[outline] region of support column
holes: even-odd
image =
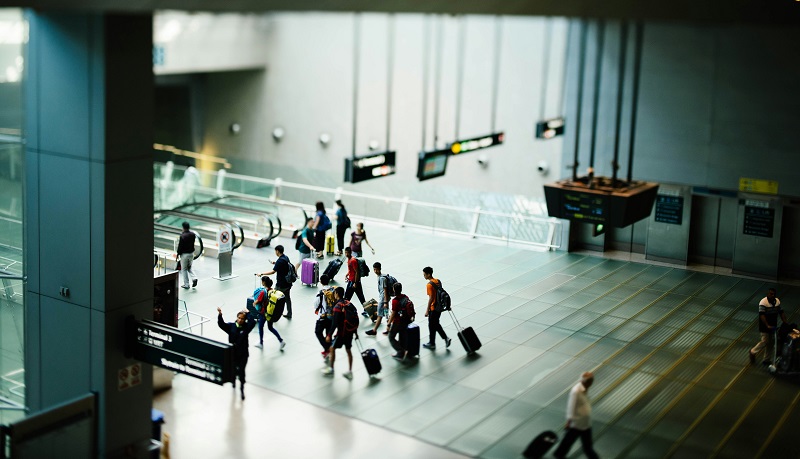
[[[35,412],[93,390],[99,395],[99,456],[117,456],[150,438],[152,391],[151,367],[144,365],[141,385],[119,391],[117,384],[118,370],[135,362],[123,356],[123,327],[125,316],[150,317],[152,313],[152,156],[153,83],[152,62],[152,15],[72,14],[28,11],[29,35],[25,58],[26,220],[25,248],[28,280],[26,297],[25,360],[27,405]]]

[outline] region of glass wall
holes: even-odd
[[[25,285],[24,281],[23,230],[23,164],[24,154],[22,128],[22,105],[23,47],[27,37],[27,29],[21,10],[0,8],[0,423],[5,424],[24,417],[25,395],[23,358],[24,354],[24,301]]]

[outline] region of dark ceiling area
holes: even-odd
[[[493,2],[480,0],[236,0],[1,0],[0,6],[32,7],[37,9],[118,12],[148,12],[158,10],[170,10],[220,12],[281,12],[285,11],[374,12],[553,16],[613,19],[757,24],[800,24],[800,0],[668,0],[508,0]]]

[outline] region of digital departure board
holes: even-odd
[[[589,222],[604,223],[606,220],[608,212],[608,198],[602,195],[583,193],[575,191],[568,191],[561,195],[562,200],[561,202],[564,218]]]
[[[417,177],[420,181],[427,180],[445,175],[448,158],[451,153],[449,149],[445,150],[441,150],[425,152],[420,152],[419,155]]]
[[[535,129],[535,137],[541,139],[549,139],[564,134],[564,126],[565,122],[564,118],[557,118],[538,122]]]
[[[344,181],[352,183],[356,183],[371,179],[396,174],[396,151],[387,151],[385,152],[364,155],[345,159],[345,176]]]
[[[684,200],[683,196],[671,196],[658,194],[656,198],[655,207],[655,221],[658,222],[678,225],[682,225],[682,220]]]
[[[743,234],[763,237],[772,238],[773,232],[775,213],[774,209],[766,207],[745,205]]]
[[[148,320],[138,321],[131,317],[127,320],[126,341],[126,354],[138,360],[220,385],[234,380],[233,345],[215,341]]]

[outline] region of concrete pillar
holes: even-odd
[[[125,390],[117,389],[118,370],[135,362],[123,357],[123,325],[126,315],[152,316],[152,158],[153,79],[152,68],[152,15],[59,14],[45,11],[28,11],[29,37],[26,49],[24,95],[26,154],[26,204],[25,247],[27,272],[25,373],[27,405],[35,412],[93,390],[99,395],[99,456],[117,456],[150,437],[152,388],[151,369],[146,364],[141,384]]]

